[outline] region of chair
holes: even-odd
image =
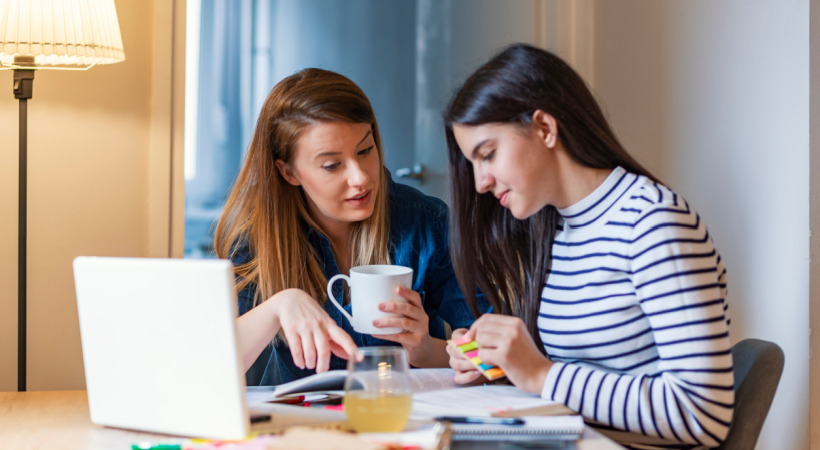
[[[746,339],[733,346],[732,352],[734,371],[735,402],[734,417],[727,438],[718,449],[723,450],[747,450],[754,449],[777,388],[784,364],[784,354],[780,347],[774,343],[755,339]]]

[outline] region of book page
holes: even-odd
[[[414,369],[410,370],[410,381],[412,392],[417,393],[449,389],[453,389],[459,387],[454,381],[455,373],[453,369],[443,368],[437,369]]]
[[[478,386],[463,388],[419,393],[414,395],[413,408],[413,418],[429,418],[439,416],[456,416],[487,417],[497,414],[509,413],[518,410],[548,409],[554,406],[556,410],[563,410],[563,404],[557,402],[546,400],[534,394],[525,393],[513,386]]]
[[[347,370],[333,370],[279,385],[267,393],[250,391],[246,396],[250,401],[257,402],[264,398],[270,399],[289,394],[298,393],[334,390],[344,390],[344,384],[347,374]],[[455,373],[452,369],[445,369],[410,369],[408,378],[413,392],[424,392],[456,388],[457,386],[453,380]]]
[[[251,404],[269,401],[273,398],[274,386],[247,386],[246,389],[246,394],[245,396],[247,404]]]
[[[293,393],[297,393],[344,389],[344,382],[347,375],[347,370],[333,370],[317,374],[277,386],[272,394],[272,398]]]

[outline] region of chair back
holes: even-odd
[[[777,344],[757,339],[746,339],[733,346],[732,351],[734,373],[735,403],[733,420],[727,437],[718,450],[749,450],[754,449],[774,396],[781,376],[784,364],[784,353]]]

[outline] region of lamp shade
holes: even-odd
[[[39,66],[54,65],[85,65],[117,63],[125,59],[122,40],[118,23],[114,0],[0,0],[0,61],[4,64],[12,64],[15,56],[33,56],[35,65]]]

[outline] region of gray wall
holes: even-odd
[[[815,50],[810,56],[810,111],[809,115],[810,125],[810,151],[812,155],[810,167],[810,220],[811,228],[817,231],[820,220],[820,166],[820,133],[820,54],[816,49],[820,48],[820,8],[815,7],[810,10],[810,50]],[[810,402],[809,421],[811,448],[820,448],[820,422],[818,418],[820,414],[820,382],[816,374],[820,373],[820,358],[810,359],[810,374],[815,374],[810,381]],[[818,298],[820,294],[820,237],[816,237],[810,241],[810,256],[816,257],[815,263],[810,265],[810,327],[820,326],[820,311]],[[820,333],[814,333],[810,338],[810,348],[820,347]]]
[[[271,2],[272,12],[273,53],[268,91],[280,80],[303,68],[316,67],[335,71],[344,74],[360,85],[373,104],[384,143],[387,167],[396,168],[411,165],[414,146],[415,92],[415,22],[416,6],[414,1],[351,0],[342,2],[331,0],[280,0]],[[258,92],[256,97],[263,102],[267,92]]]
[[[443,130],[442,113],[451,95],[471,73],[506,45],[519,42],[532,43],[534,35],[534,0],[529,0],[417,0],[416,57],[415,163],[424,165],[427,177],[422,185],[412,183],[428,195],[432,195],[448,200],[449,179],[447,149]]]
[[[688,199],[704,219],[727,266],[732,336],[734,343],[748,336],[774,341],[784,349],[787,358],[783,377],[758,445],[760,449],[807,449],[809,444],[809,74],[809,0],[693,0],[677,2],[659,2],[651,0],[622,0],[618,2],[599,0],[595,3],[594,86],[627,149],[664,181]]]

